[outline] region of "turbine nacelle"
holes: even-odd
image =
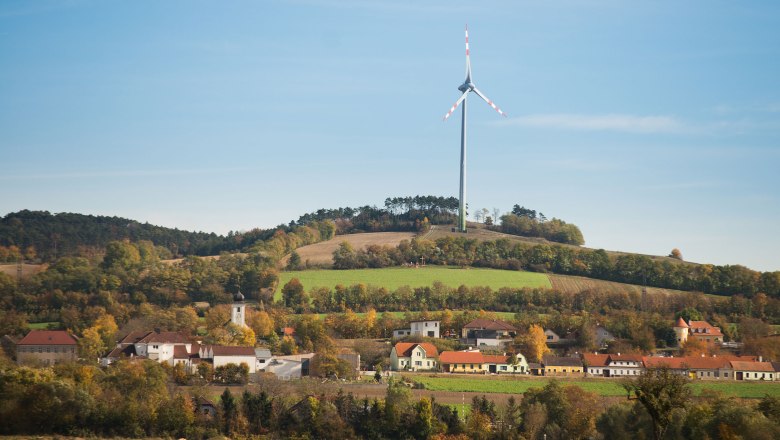
[[[476,87],[474,86],[476,85],[471,82],[464,82],[463,84],[458,87],[458,90],[464,93],[474,90]]]

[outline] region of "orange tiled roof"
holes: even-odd
[[[719,336],[723,336],[719,327],[715,327],[705,321],[695,321],[691,320],[689,323],[690,330],[689,331],[689,336],[703,335]],[[702,330],[704,331],[697,331]]]
[[[739,361],[731,361],[730,364],[734,370],[745,371],[775,372],[774,368],[771,363],[767,362],[761,362]]]
[[[608,354],[599,354],[583,353],[582,356],[584,363],[591,367],[606,367],[609,356]]]
[[[37,330],[32,330],[20,341],[16,345],[77,345],[77,341],[74,336],[65,331]]]
[[[504,364],[508,364],[509,356],[505,355],[483,355],[484,362],[487,363]]]
[[[443,364],[453,364],[458,363],[463,364],[467,363],[472,364],[481,364],[486,362],[484,356],[479,352],[446,351],[441,353],[439,360]]]
[[[396,353],[397,357],[410,357],[412,351],[416,346],[420,346],[425,352],[427,357],[438,357],[438,351],[434,345],[430,343],[408,343],[400,342],[395,345]]]

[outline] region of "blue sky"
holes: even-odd
[[[3,1],[0,6],[0,215],[24,209],[120,216],[170,227],[221,233],[283,224],[317,208],[382,204],[386,197],[418,194],[457,195],[460,114],[442,123],[464,77],[464,25],[468,22],[475,84],[510,115],[504,120],[472,94],[469,103],[468,199],[470,207],[507,210],[517,203],[579,225],[589,247],[664,255],[677,246],[688,261],[744,265],[759,270],[780,270],[780,220],[780,3],[751,1],[553,1],[549,2],[369,1],[161,2]]]

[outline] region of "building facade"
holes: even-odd
[[[76,338],[72,335],[65,331],[32,330],[21,340],[16,345],[16,353],[17,363],[22,364],[34,364],[51,365],[62,362],[69,362],[78,360],[78,343]]]

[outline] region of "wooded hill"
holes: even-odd
[[[354,208],[319,209],[315,212],[302,215],[298,220],[269,229],[256,228],[246,232],[230,232],[226,236],[213,233],[193,232],[152,225],[125,218],[67,213],[52,214],[47,211],[35,211],[23,210],[0,218],[0,262],[15,262],[21,259],[31,261],[52,262],[62,256],[82,256],[93,253],[100,255],[110,241],[125,240],[132,242],[149,241],[163,249],[157,251],[164,257],[168,252],[172,257],[217,255],[223,252],[245,252],[260,242],[268,240],[279,231],[290,233],[302,226],[310,226],[326,221],[332,221],[336,227],[335,232],[340,235],[362,232],[396,232],[405,231],[424,232],[432,225],[453,225],[457,218],[458,201],[455,197],[415,196],[387,198],[383,207],[369,206]],[[584,242],[578,228],[557,219],[548,220],[534,211],[516,206],[512,211],[501,218],[505,225],[493,229],[514,235],[546,238],[551,241],[580,245]]]

